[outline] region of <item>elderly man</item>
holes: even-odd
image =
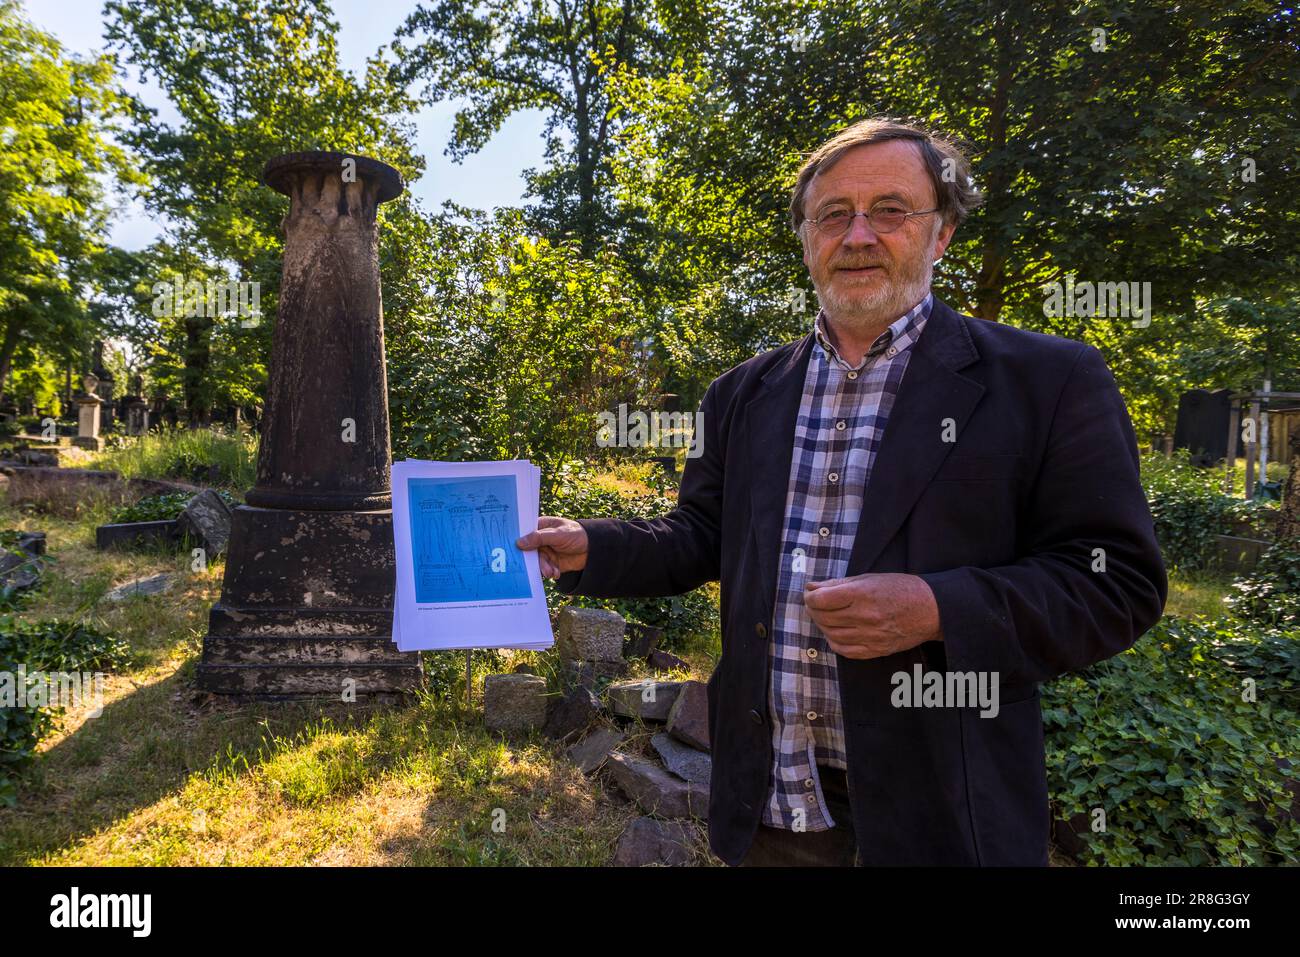
[[[808,336],[743,363],[712,382],[702,401],[696,436],[702,452],[686,463],[676,509],[652,521],[542,519],[519,547],[539,550],[542,569],[566,593],[603,597],[678,594],[711,580],[721,581],[722,654],[708,687],[713,766],[709,816],[710,846],[729,865],[1045,865],[1048,857],[1049,814],[1038,683],[1122,652],[1160,617],[1168,586],[1139,477],[1134,433],[1113,379],[1094,347],[962,316],[931,294],[932,267],[979,196],[970,185],[968,160],[953,144],[910,125],[872,118],[843,130],[809,156],[794,186],[790,212],[821,307]]]

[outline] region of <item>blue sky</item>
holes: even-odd
[[[521,205],[523,188],[522,170],[543,165],[543,113],[534,110],[513,115],[485,148],[458,166],[442,154],[450,135],[456,104],[450,102],[423,109],[416,117],[418,151],[424,155],[428,169],[412,189],[428,210],[436,210],[446,198],[477,209]],[[417,0],[333,0],[333,9],[340,28],[338,40],[342,67],[359,73],[366,58],[390,40],[397,27],[417,5]],[[103,49],[103,0],[23,0],[28,20],[53,35],[69,50],[86,53]],[[130,250],[147,246],[162,230],[143,208],[134,205],[124,211],[112,231],[112,241]],[[163,120],[177,118],[156,86],[139,86],[132,69],[124,84],[152,107],[159,109]]]

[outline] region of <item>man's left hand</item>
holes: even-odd
[[[943,640],[938,608],[933,593],[924,580],[916,575],[884,573],[805,583],[804,602],[814,623],[819,627],[832,650],[847,658],[870,659],[900,652],[930,640]]]

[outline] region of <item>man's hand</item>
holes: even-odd
[[[577,521],[551,516],[540,516],[537,529],[518,539],[516,543],[521,550],[538,550],[541,574],[549,578],[558,578],[563,572],[583,570],[587,560],[588,540],[586,532]]]
[[[866,659],[887,656],[910,648],[929,640],[943,640],[937,604],[929,586],[918,576],[903,574],[861,574],[853,577],[805,583],[804,602],[814,623],[820,628],[832,650],[847,658]]]

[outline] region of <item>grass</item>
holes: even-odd
[[[221,478],[216,484],[242,492],[256,483],[257,435],[247,431],[227,432],[210,428],[196,429],[178,428],[151,432],[141,437],[114,437],[120,444],[107,449],[90,460],[90,467],[116,471],[124,478],[167,478],[211,484],[203,474],[204,467],[212,464],[219,468]]]
[[[80,617],[129,641],[134,654],[128,666],[105,681],[102,715],[67,713],[24,774],[16,808],[0,808],[0,865],[126,865],[499,864],[596,866],[608,864],[618,835],[638,812],[598,780],[585,778],[550,741],[536,734],[503,737],[485,730],[479,708],[466,709],[461,688],[425,694],[408,707],[389,709],[343,704],[239,704],[194,692],[192,678],[211,604],[219,597],[222,564],[192,573],[184,556],[167,553],[103,553],[93,549],[93,528],[103,516],[94,510],[71,519],[0,508],[0,528],[47,531],[49,552],[57,561],[22,613],[33,618]],[[169,593],[111,604],[102,597],[116,582],[161,571],[178,576]],[[646,747],[649,731],[635,732],[628,748]],[[536,660],[531,652],[505,662]],[[701,843],[698,860],[711,862]]]
[[[1165,610],[1166,614],[1189,618],[1204,617],[1216,620],[1223,618],[1228,612],[1222,601],[1231,592],[1231,579],[1212,572],[1189,572],[1171,571],[1169,575],[1169,594]]]

